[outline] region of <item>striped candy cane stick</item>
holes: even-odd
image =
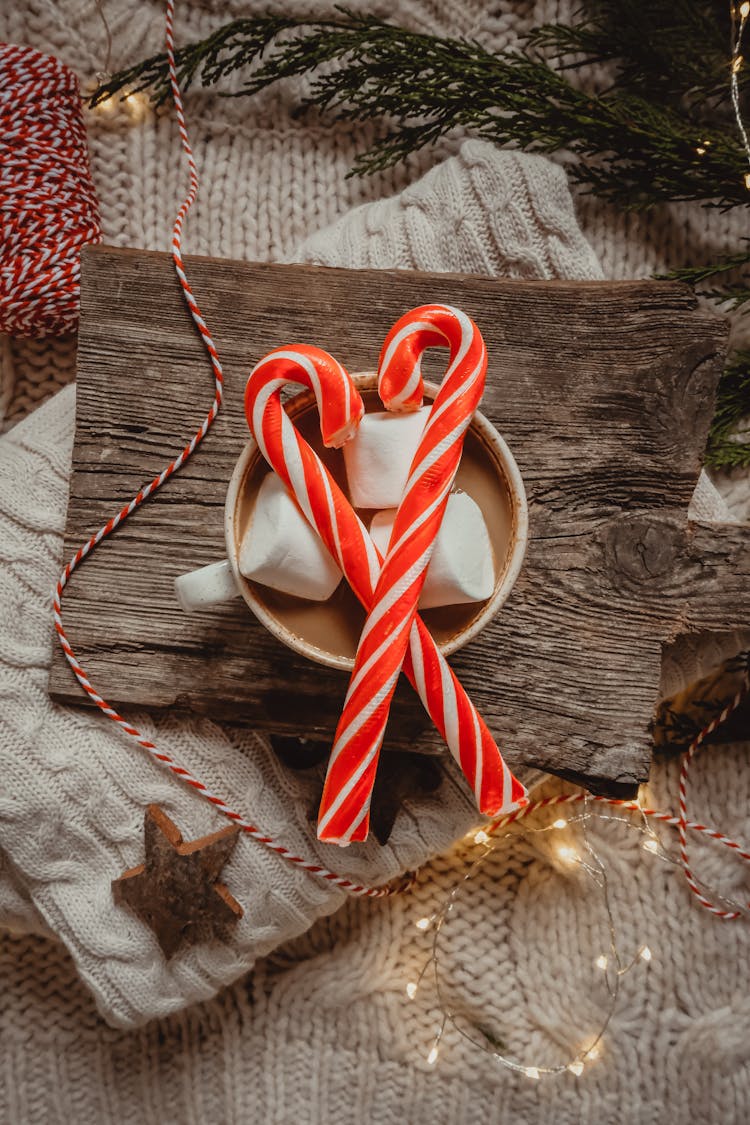
[[[281,405],[280,392],[288,383],[301,383],[316,392],[324,442],[338,445],[360,420],[362,407],[360,396],[339,364],[319,348],[302,345],[273,351],[256,365],[248,380],[245,395],[246,418],[264,457],[281,478],[343,571],[353,592],[369,611],[383,560],[361,521],[319,458],[299,434]],[[478,807],[490,816],[525,802],[525,790],[509,772],[490,733],[419,616],[412,628],[411,651],[404,662],[404,671],[474,790]]]
[[[360,638],[355,665],[331,755],[319,814],[318,837],[342,845],[368,837],[370,800],[393,693],[405,659],[410,655],[418,689],[435,687],[437,668],[426,668],[420,634],[412,632],[422,586],[462,452],[464,437],[484,390],[487,359],[482,335],[468,316],[449,306],[434,305],[421,307],[403,316],[388,334],[381,354],[379,388],[386,407],[399,410],[418,409],[422,400],[421,356],[428,346],[449,346],[450,362],[413,461],[403,497],[395,519],[391,540],[374,594],[374,602]],[[459,744],[459,760],[473,787],[482,811],[510,809],[525,797],[523,788],[508,771],[493,740],[487,756],[473,710],[471,714],[452,713],[446,725],[452,742]]]

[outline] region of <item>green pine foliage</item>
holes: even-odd
[[[717,406],[710,434],[706,455],[707,464],[714,467],[750,469],[750,441],[740,441],[733,433],[740,421],[750,413],[750,350],[741,350],[733,353],[723,374],[719,387]]]
[[[575,157],[569,173],[594,194],[630,210],[686,199],[725,209],[748,205],[747,158],[738,136],[729,94],[731,23],[729,5],[697,0],[589,0],[571,24],[538,26],[519,47],[494,54],[472,40],[447,38],[409,31],[377,18],[338,9],[332,19],[307,21],[264,15],[234,20],[203,40],[179,48],[176,59],[181,87],[197,82],[209,87],[238,71],[243,76],[237,95],[252,95],[281,79],[304,75],[311,77],[306,105],[348,121],[379,123],[375,144],[360,154],[351,174],[364,174],[384,169],[459,128],[501,144],[544,153],[565,149]],[[720,387],[718,409],[708,449],[708,462],[717,467],[750,467],[750,446],[731,439],[731,430],[750,410],[750,352],[733,355]],[[673,272],[727,308],[742,306],[750,297],[750,250],[746,249],[715,264]],[[114,76],[93,94],[92,105],[124,91],[149,89],[157,104],[170,97],[166,56],[156,55]],[[740,73],[742,89],[747,85],[748,67]]]

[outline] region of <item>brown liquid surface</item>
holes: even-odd
[[[324,652],[353,659],[365,618],[364,610],[344,579],[328,602],[310,602],[243,579],[256,599],[288,630]],[[472,423],[466,438],[455,486],[469,494],[481,508],[487,525],[495,557],[496,587],[501,581],[509,558],[513,523],[510,492],[503,468],[495,453]],[[340,450],[327,450],[321,443],[315,400],[305,394],[286,406],[299,431],[316,451],[344,492],[348,496],[343,454]],[[469,627],[482,611],[486,602],[423,610],[420,615],[439,644],[448,642]],[[250,464],[238,496],[235,525],[240,542],[249,525],[260,484],[269,468],[258,453]],[[362,390],[367,413],[383,410],[382,405],[375,390]],[[358,508],[358,513],[367,527],[375,512]]]

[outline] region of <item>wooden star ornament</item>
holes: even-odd
[[[225,936],[227,929],[243,915],[242,908],[218,877],[236,844],[240,829],[232,826],[185,844],[180,830],[158,805],[148,805],[144,818],[145,862],[127,871],[111,883],[115,902],[126,905],[153,931],[166,958],[171,958],[180,946]]]

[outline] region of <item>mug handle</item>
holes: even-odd
[[[182,609],[186,612],[192,612],[220,604],[241,596],[229,560],[225,559],[176,577],[174,581],[175,592]]]

